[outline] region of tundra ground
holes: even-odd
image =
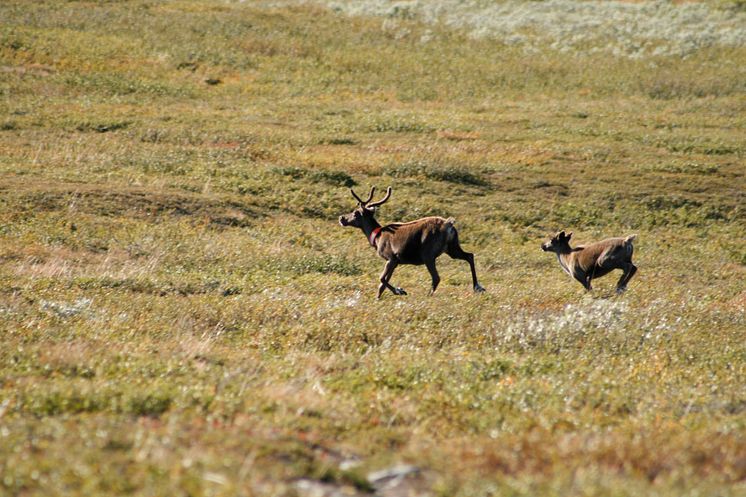
[[[405,10],[363,17],[311,4],[201,1],[37,2],[5,0],[0,9],[0,495],[304,495],[304,489],[370,494],[369,472],[403,463],[418,466],[418,490],[444,496],[501,495],[729,496],[746,495],[746,64],[744,45],[714,42],[683,53],[649,47],[635,58],[588,47],[543,45],[521,26],[529,45],[473,35],[470,25],[431,22]],[[474,295],[467,263],[440,258],[441,287],[431,298],[426,268],[400,266],[391,281],[410,295],[374,299],[382,264],[359,231],[338,227],[336,217],[355,208],[349,186],[364,194],[371,185],[393,187],[392,199],[377,214],[381,223],[435,215],[456,218],[463,248],[476,254],[477,272],[488,293]],[[559,229],[572,230],[578,242],[636,233],[637,274],[621,297],[614,294],[616,273],[597,281],[587,295],[539,245]],[[716,19],[744,16],[742,2],[707,2]]]

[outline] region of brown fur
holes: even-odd
[[[470,264],[474,290],[478,292],[484,291],[477,281],[473,255],[462,250],[458,241],[458,234],[452,218],[428,217],[405,223],[393,223],[382,226],[374,219],[375,208],[387,201],[391,193],[390,186],[383,201],[371,202],[375,188],[372,188],[367,200],[363,201],[352,190],[352,194],[358,202],[358,206],[352,213],[339,217],[340,225],[360,228],[377,251],[378,255],[387,261],[380,278],[378,293],[379,299],[386,288],[396,295],[407,295],[403,289],[393,286],[389,282],[394,270],[399,264],[426,265],[431,275],[432,281],[431,294],[435,292],[440,281],[435,264],[436,258],[446,252],[451,258],[465,260]],[[380,229],[375,239],[370,241],[376,229]]]
[[[578,281],[588,290],[592,289],[591,280],[601,277],[616,269],[620,269],[624,272],[617,284],[617,292],[621,293],[625,290],[627,285],[638,269],[632,262],[632,257],[634,249],[633,244],[636,235],[606,239],[598,242],[572,248],[569,244],[572,233],[567,234],[563,231],[558,233],[548,242],[542,245],[542,250],[556,253],[561,266],[568,274]]]

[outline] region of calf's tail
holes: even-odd
[[[632,256],[634,248],[633,246],[633,242],[637,236],[637,234],[633,234],[626,237],[625,237],[624,241],[624,245],[626,249],[627,254],[630,258]]]

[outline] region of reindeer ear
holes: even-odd
[[[566,240],[568,240],[569,241],[573,234],[573,232],[569,232],[566,236]]]

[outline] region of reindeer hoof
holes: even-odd
[[[403,289],[399,287],[395,287],[395,289],[394,293],[397,295],[407,295],[407,292]]]
[[[478,284],[474,286],[474,292],[478,293],[482,293],[486,291],[486,289],[480,285]]]
[[[625,286],[623,287],[618,287],[616,290],[616,294],[619,295],[623,294],[627,289],[627,287]]]

